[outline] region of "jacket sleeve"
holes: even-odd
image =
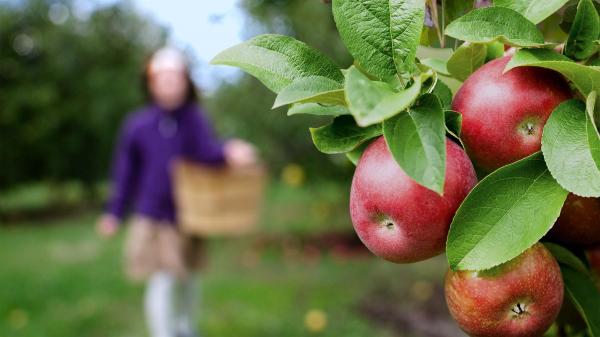
[[[111,191],[107,206],[107,212],[121,219],[123,218],[137,184],[137,178],[139,175],[139,153],[135,143],[133,124],[129,120],[123,128],[118,141],[113,160],[111,184]]]
[[[224,145],[222,141],[218,139],[208,119],[202,111],[197,110],[191,114],[184,125],[184,157],[190,160],[199,162],[210,165],[221,165],[225,163],[224,149]]]

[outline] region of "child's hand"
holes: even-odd
[[[109,214],[104,214],[98,221],[96,225],[96,230],[99,235],[105,238],[110,238],[114,236],[117,232],[119,227],[119,222],[118,218],[113,215]]]
[[[242,140],[238,139],[234,139],[226,142],[224,149],[226,162],[230,165],[236,167],[240,167],[247,166],[253,164],[257,162],[257,156],[256,151],[254,146]]]

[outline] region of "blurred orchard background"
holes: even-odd
[[[142,307],[143,286],[129,283],[122,273],[122,233],[116,241],[101,241],[92,228],[107,194],[107,175],[116,134],[125,115],[143,103],[140,81],[143,64],[152,51],[168,42],[184,48],[195,61],[195,78],[202,89],[202,102],[222,137],[237,135],[256,144],[271,174],[259,232],[239,239],[209,239],[210,261],[203,278],[203,298],[200,329],[205,336],[364,336],[449,337],[462,335],[448,318],[441,286],[446,267],[444,256],[411,266],[391,265],[373,257],[361,246],[352,229],[346,206],[353,167],[344,157],[326,156],[314,150],[308,131],[309,123],[301,116],[287,117],[284,109],[270,110],[274,95],[254,79],[227,68],[208,66],[208,60],[222,49],[256,35],[269,32],[292,35],[325,52],[342,67],[349,67],[351,60],[338,37],[328,5],[318,0],[137,1],[47,0],[0,0],[0,336],[59,336],[63,337],[146,336]]]

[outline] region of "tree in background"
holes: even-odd
[[[341,179],[346,179],[350,177],[353,170],[344,157],[326,156],[314,151],[308,128],[324,124],[327,117],[318,124],[301,115],[287,118],[285,109],[271,110],[274,95],[254,78],[244,75],[235,83],[222,83],[215,93],[206,99],[206,104],[219,130],[226,135],[237,135],[256,143],[263,152],[263,156],[275,172],[287,164],[293,162],[301,164],[311,176]],[[245,38],[268,32],[294,36],[321,50],[342,67],[348,67],[353,61],[339,38],[331,13],[331,8],[316,0],[240,0],[241,8],[248,14],[245,32]]]
[[[105,176],[117,128],[125,114],[143,102],[139,85],[140,71],[147,55],[165,42],[166,32],[153,22],[137,15],[127,3],[98,8],[84,16],[74,16],[75,9],[70,1],[28,0],[22,3],[0,6],[0,163],[0,189],[26,182],[43,180],[55,183],[71,180],[79,181],[90,187]]]
[[[71,1],[27,0],[0,6],[0,162],[10,164],[0,165],[0,188],[4,189],[33,181],[45,181],[58,184],[67,181],[78,181],[90,188],[105,179],[115,138],[120,124],[126,113],[143,103],[139,85],[140,73],[147,54],[166,42],[167,32],[155,23],[137,14],[127,1],[95,9],[84,16],[78,14],[77,9]],[[315,151],[307,128],[316,125],[303,116],[287,119],[282,108],[270,112],[273,95],[253,78],[243,76],[233,82],[224,82],[204,102],[211,113],[219,131],[226,136],[236,135],[254,141],[262,150],[265,161],[275,171],[292,162],[301,163],[311,176],[349,178],[353,168],[343,158],[326,156]],[[295,36],[324,51],[342,67],[350,66],[351,60],[336,31],[330,8],[318,1],[290,0],[241,0],[240,6],[247,14],[246,38],[268,31]]]

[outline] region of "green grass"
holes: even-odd
[[[346,184],[323,181],[299,187],[291,187],[281,183],[274,182],[270,184],[264,205],[262,231],[272,234],[287,234],[300,235],[336,231],[352,231],[348,210],[350,181]]]
[[[207,337],[301,336],[390,337],[392,333],[363,317],[358,310],[359,302],[376,290],[387,289],[398,296],[398,305],[411,306],[411,285],[422,281],[440,283],[446,267],[443,258],[408,266],[398,266],[367,256],[351,259],[340,259],[326,253],[305,255],[297,247],[281,244],[262,246],[256,244],[258,235],[235,239],[217,239],[209,241],[209,263],[202,279],[203,296],[200,328]],[[22,224],[0,227],[0,337],[51,336],[71,337],[142,336],[146,334],[142,309],[143,285],[129,283],[122,274],[122,232],[115,240],[103,241],[94,234],[93,225],[96,213],[42,224]],[[262,232],[291,236],[350,227],[346,213],[345,188],[320,185],[298,189],[276,185],[269,191]],[[322,310],[328,318],[326,329],[319,333],[308,333],[304,323],[305,314],[312,309]]]
[[[57,206],[76,206],[85,201],[86,195],[86,191],[83,185],[77,182],[69,182],[58,184],[53,184],[41,182],[39,183],[33,183],[16,187],[11,189],[0,194],[0,213],[5,212],[30,212],[47,209]],[[105,183],[96,185],[96,190],[101,196],[106,195],[107,187]]]

